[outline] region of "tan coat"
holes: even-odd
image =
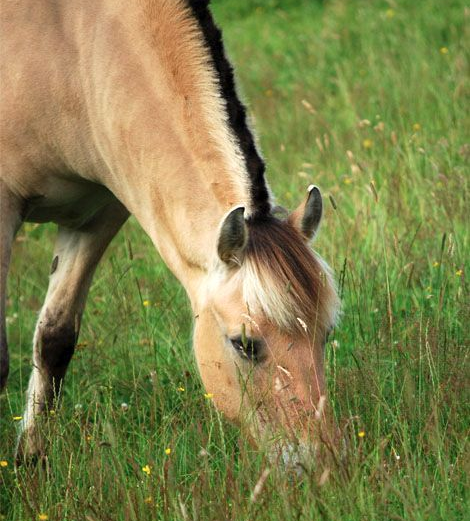
[[[196,319],[194,344],[201,375],[219,408],[235,421],[242,421],[242,404],[262,400],[265,405],[248,420],[250,434],[258,440],[290,425],[307,440],[311,432],[304,418],[324,415],[322,401],[325,394],[323,371],[323,345],[326,332],[334,322],[336,295],[328,269],[303,243],[316,232],[321,215],[321,197],[318,189],[310,190],[307,199],[286,223],[279,223],[270,213],[269,191],[264,178],[264,165],[246,121],[244,108],[234,91],[232,72],[218,40],[218,33],[203,3],[179,0],[115,0],[62,2],[58,0],[1,0],[1,218],[1,288],[2,292],[1,385],[5,385],[8,367],[4,317],[6,281],[12,239],[22,221],[57,222],[59,229],[48,292],[35,332],[34,362],[19,448],[19,458],[44,451],[35,426],[34,416],[49,408],[58,394],[77,339],[83,308],[95,268],[107,246],[130,213],[134,215],[188,293]],[[270,272],[270,252],[277,250],[279,270],[297,262],[306,264],[303,270],[292,266],[292,292],[286,297],[280,295],[282,274]],[[292,256],[287,259],[280,244],[257,248],[269,226],[277,226],[291,244]],[[262,361],[246,361],[246,342],[254,341],[263,350]],[[248,394],[240,388],[240,375],[250,381]],[[256,362],[255,379],[248,367]]]

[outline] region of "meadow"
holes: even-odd
[[[31,367],[31,344],[35,321],[45,295],[56,227],[25,224],[17,236],[9,279],[7,314],[11,367],[8,389],[0,398],[0,519],[10,521],[221,520],[469,520],[469,320],[469,198],[470,170],[469,71],[470,11],[463,0],[324,0],[249,0],[214,0],[213,11],[224,32],[226,46],[235,66],[243,99],[247,102],[268,167],[268,179],[279,203],[293,210],[312,181],[322,188],[326,205],[322,229],[313,247],[333,266],[342,298],[342,316],[327,345],[327,379],[334,412],[350,443],[347,458],[330,469],[329,475],[306,474],[300,481],[287,478],[218,414],[202,388],[191,349],[192,317],[186,295],[133,218],[111,245],[96,273],[83,322],[77,350],[67,375],[62,405],[42,426],[49,440],[48,466],[13,471],[15,437]],[[266,478],[259,494],[252,496],[261,475]]]

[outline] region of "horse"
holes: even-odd
[[[324,350],[328,334],[337,319],[339,302],[332,272],[324,260],[308,245],[319,229],[323,205],[319,188],[310,185],[302,203],[292,213],[279,211],[266,181],[265,165],[236,87],[233,69],[225,53],[221,32],[214,22],[207,0],[115,0],[62,2],[58,0],[27,0],[2,3],[1,193],[1,388],[5,388],[9,365],[5,318],[6,279],[14,236],[23,222],[55,222],[58,228],[47,293],[38,318],[33,341],[33,366],[17,448],[17,462],[44,455],[47,451],[37,419],[56,406],[77,341],[83,312],[94,271],[108,245],[132,213],[187,293],[194,317],[193,347],[200,376],[217,409],[231,421],[246,427],[247,436],[258,447],[270,442],[272,459],[291,465],[311,456],[320,439],[334,439],[335,424],[326,396]]]

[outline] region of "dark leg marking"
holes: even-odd
[[[47,368],[51,373],[55,373],[59,372],[67,366],[71,359],[74,352],[76,342],[77,334],[74,327],[66,325],[67,326],[47,326],[42,331],[39,341],[41,348],[41,358]]]
[[[65,375],[68,365],[74,353],[78,333],[73,326],[68,325],[60,326],[53,324],[47,324],[41,332],[38,340],[40,348],[40,355],[43,368],[51,380],[53,396],[58,397],[63,379]]]

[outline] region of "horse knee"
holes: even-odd
[[[37,344],[39,348],[39,355],[43,366],[54,376],[62,377],[73,355],[75,348],[77,335],[74,325],[70,324],[62,324],[48,320],[46,323],[41,325],[38,332],[37,340]]]

